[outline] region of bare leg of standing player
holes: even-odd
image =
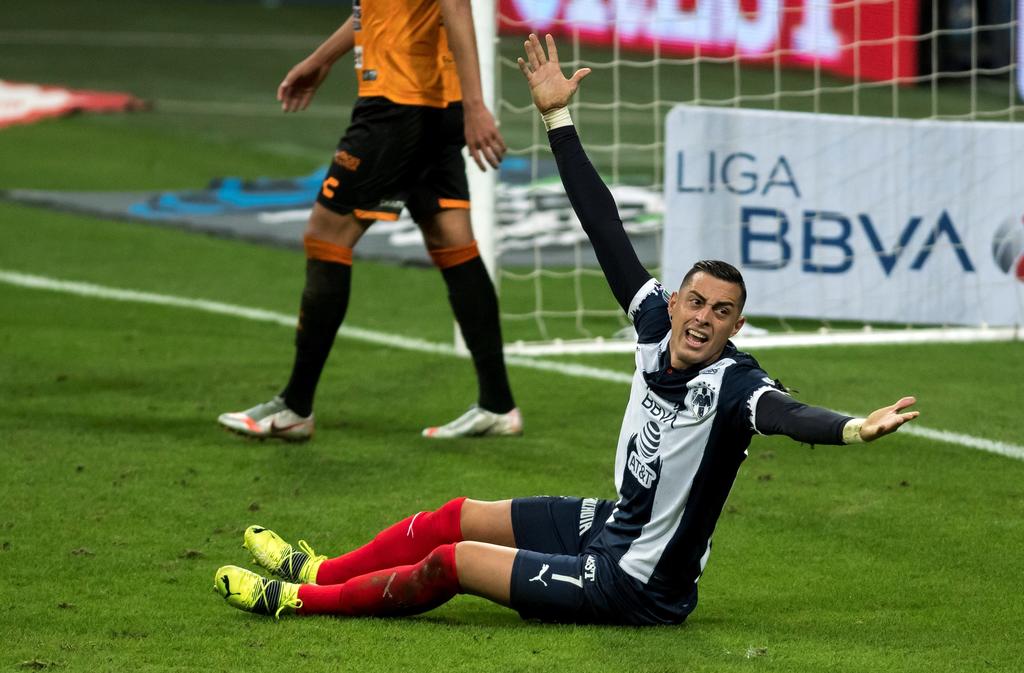
[[[473,360],[478,384],[477,403],[464,414],[446,425],[426,428],[422,435],[435,438],[488,435],[517,435],[522,433],[522,417],[514,402],[506,370],[496,292],[478,251],[470,224],[469,212],[465,207],[442,210],[420,224],[430,256],[444,278],[452,310]]]
[[[307,260],[306,277],[296,334],[296,354],[289,381],[280,395],[249,410],[221,415],[219,422],[230,429],[251,436],[301,440],[310,438],[314,430],[313,404],[316,388],[336,335],[344,319],[350,295],[352,271],[352,250],[373,221],[341,214],[315,204],[304,238]],[[495,291],[477,251],[466,208],[443,209],[421,224],[429,251],[447,284],[452,308],[474,360],[478,382],[478,402],[467,412],[448,425],[424,429],[424,436],[443,437],[522,434],[522,420],[512,398],[505,367]]]

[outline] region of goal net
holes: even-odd
[[[1017,18],[1024,0],[925,0],[498,0],[495,63],[496,110],[510,150],[495,189],[496,274],[509,349],[526,353],[631,349],[631,330],[610,295],[585,236],[564,195],[544,132],[515,61],[529,32],[554,34],[565,72],[586,66],[593,69],[570,108],[590,157],[615,196],[627,231],[644,264],[657,275],[678,271],[662,268],[667,223],[673,219],[665,181],[679,182],[675,165],[666,166],[666,120],[675,106],[686,105],[724,111],[756,110],[810,114],[786,120],[789,135],[799,135],[804,119],[838,115],[860,119],[995,122],[1001,134],[1024,116],[1024,78],[1018,78]],[[855,211],[809,235],[806,210],[785,225],[812,238],[773,241],[792,249],[793,263],[839,269],[850,247],[835,243],[847,226],[873,246],[882,264],[910,266],[926,245],[937,248],[933,260],[956,262],[963,224],[929,215],[910,231],[912,216],[888,209],[881,216],[903,219],[892,235],[864,231]],[[780,309],[761,312],[752,304],[751,333],[767,332],[764,344],[817,342],[823,334],[835,342],[870,341],[921,339],[938,327],[946,339],[1013,337],[1015,329],[970,331],[949,328],[962,321],[928,317],[903,320],[884,312],[847,318]],[[1014,278],[1024,243],[1024,204],[1017,198],[1016,211],[1006,210],[1006,231],[986,243],[996,258],[1001,243],[1007,283],[1016,284],[1017,315],[1024,314],[1024,284]],[[715,189],[704,183],[725,176],[721,154],[687,167],[693,189]],[[752,257],[723,254],[747,275],[749,262],[763,262],[773,240],[754,228]],[[770,181],[771,159],[762,167],[747,166],[761,186]],[[802,167],[804,174],[827,171],[834,156],[822,150],[819,166]],[[984,181],[971,175],[964,183],[983,200]],[[935,161],[923,144],[913,162]],[[871,282],[862,275],[850,277],[846,285]],[[1024,183],[1024,171],[1016,172],[1017,194]],[[829,145],[829,137],[816,130],[817,143]],[[743,161],[736,162],[733,175],[743,175]],[[981,327],[985,320],[970,319],[970,328]],[[680,279],[664,277],[667,287]],[[955,248],[940,254],[939,246]]]

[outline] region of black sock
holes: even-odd
[[[506,370],[496,294],[492,283],[481,258],[475,257],[469,261],[440,270],[447,285],[449,300],[467,346],[472,356],[478,380],[478,404],[481,408],[497,413],[506,413],[515,407]]]
[[[314,259],[307,259],[306,282],[302,295],[298,329],[296,333],[296,355],[290,379],[281,395],[290,409],[301,416],[309,416],[312,412],[313,400],[318,382],[338,330],[345,316],[351,287],[351,265]]]

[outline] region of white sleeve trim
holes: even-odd
[[[749,420],[751,428],[759,435],[764,435],[757,427],[755,421],[756,417],[756,409],[758,402],[763,395],[768,392],[775,392],[789,396],[787,393],[774,386],[765,385],[753,392],[747,403],[749,414]]]
[[[866,418],[852,418],[844,424],[843,433],[843,441],[846,445],[864,443],[865,441],[859,432],[866,421]]]
[[[547,131],[566,126],[571,126],[573,123],[568,107],[562,107],[560,108],[554,108],[546,112],[542,113],[542,118]]]
[[[641,304],[649,295],[663,292],[660,282],[656,278],[651,278],[636,292],[629,306],[627,314],[628,318],[631,323],[635,322],[635,318]]]

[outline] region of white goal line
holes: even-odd
[[[79,296],[145,304],[177,307],[292,327],[296,324],[296,316],[214,301],[104,286],[90,283],[63,280],[0,269],[0,282],[19,287],[60,292]],[[358,341],[418,352],[468,359],[468,353],[460,352],[451,344],[438,343],[384,332],[345,325],[338,332],[339,336]],[[901,427],[901,433],[975,449],[1019,460],[1024,460],[1024,447],[969,435],[933,429],[914,424]],[[576,364],[534,359],[510,354],[505,361],[510,365],[575,377],[624,384],[630,383],[633,377],[628,373]]]
[[[995,342],[1010,342],[1024,340],[1024,328],[1019,326],[1003,327],[952,327],[904,328],[820,329],[814,332],[771,333],[751,330],[749,325],[732,338],[733,343],[742,350],[752,351],[781,348],[932,344]],[[635,340],[597,337],[592,339],[555,339],[550,341],[532,342],[515,341],[506,346],[506,353],[529,356],[552,356],[572,354],[604,354],[631,353],[635,351]]]

